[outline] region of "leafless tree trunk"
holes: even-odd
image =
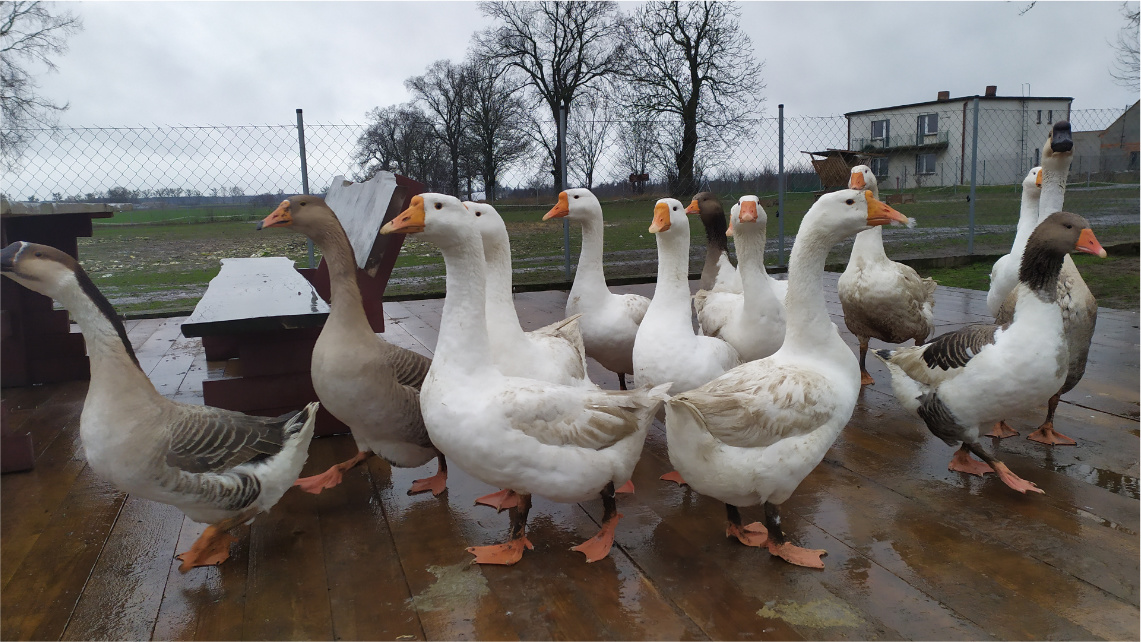
[[[576,117],[568,126],[568,164],[582,174],[585,186],[589,189],[593,187],[594,172],[602,156],[608,147],[610,136],[613,129],[612,110],[600,96],[589,94],[580,104]]]
[[[450,194],[457,197],[461,196],[459,172],[462,149],[465,142],[466,126],[465,107],[470,97],[469,72],[464,66],[455,64],[448,60],[439,60],[431,65],[426,74],[410,78],[405,82],[406,86],[426,108],[433,122],[436,135],[447,150],[449,155],[451,173],[449,186]]]
[[[480,7],[484,14],[495,19],[498,24],[477,36],[479,56],[520,70],[531,88],[546,105],[552,122],[557,122],[560,106],[566,106],[569,121],[571,112],[570,105],[580,90],[589,86],[597,79],[612,75],[617,68],[620,48],[613,37],[617,14],[616,3],[607,1],[586,1],[560,2],[548,0],[537,2],[481,2]],[[564,189],[557,171],[563,152],[556,141],[549,145],[553,152],[552,164],[556,190]]]
[[[1117,42],[1113,44],[1115,51],[1115,57],[1110,73],[1117,84],[1135,89],[1141,88],[1141,52],[1139,52],[1139,35],[1141,24],[1141,12],[1135,10],[1131,11],[1128,3],[1122,3],[1122,13],[1126,23],[1118,33]]]
[[[0,158],[7,169],[15,170],[30,140],[27,128],[40,127],[49,128],[57,126],[58,114],[70,107],[67,103],[59,105],[36,93],[37,85],[32,67],[42,64],[48,72],[57,70],[52,58],[67,51],[66,37],[82,29],[82,21],[70,11],[55,15],[42,2],[0,1],[0,118],[5,126],[0,132]]]
[[[690,197],[698,188],[697,172],[699,145],[710,147],[709,154],[751,131],[747,118],[759,110],[763,64],[754,60],[749,37],[738,28],[739,11],[729,3],[708,1],[683,3],[657,1],[644,4],[622,26],[623,43],[627,54],[621,75],[631,84],[624,100],[635,117],[667,118],[676,122],[679,139],[674,143],[674,170],[670,172],[670,194],[682,199]]]

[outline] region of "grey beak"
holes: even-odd
[[[1070,123],[1064,119],[1054,124],[1051,136],[1051,148],[1054,153],[1068,152],[1073,149],[1073,139],[1072,137]]]

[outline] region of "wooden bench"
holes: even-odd
[[[308,402],[317,400],[309,373],[313,348],[329,312],[329,271],[324,259],[316,269],[295,269],[291,260],[281,257],[224,260],[219,275],[213,279],[192,315],[181,325],[185,337],[202,337],[207,361],[229,361],[221,376],[203,381],[203,396],[205,404],[263,416],[274,416],[302,408]],[[382,172],[366,183],[351,183],[338,175],[325,198],[349,236],[358,264],[357,278],[367,316],[374,331],[383,332],[382,295],[405,236],[393,235],[379,239],[379,227],[407,207],[413,195],[423,192],[425,186],[400,176]],[[315,432],[320,435],[348,432],[348,428],[321,408]]]

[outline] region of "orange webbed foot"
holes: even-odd
[[[308,493],[315,494],[320,494],[323,490],[332,488],[340,484],[344,478],[341,470],[338,466],[334,466],[323,473],[316,475],[296,480],[293,485]]]
[[[981,477],[988,473],[993,473],[994,471],[989,465],[984,462],[973,459],[968,453],[962,450],[957,450],[948,467],[948,470],[976,475]]]
[[[1001,439],[1018,436],[1020,433],[1012,428],[1004,421],[998,421],[994,426],[990,432],[985,436]]]
[[[866,371],[861,371],[861,386],[871,385],[875,383],[874,378]]]
[[[586,557],[587,564],[606,558],[613,544],[616,526],[622,515],[618,514],[603,524],[599,532],[593,537],[579,545],[572,547],[573,550],[583,553]]]
[[[179,567],[180,573],[185,573],[193,568],[201,566],[216,566],[228,559],[230,544],[238,540],[234,537],[214,526],[209,526],[187,551],[176,556],[182,563]]]
[[[1006,465],[1000,462],[996,462],[995,470],[999,477],[1006,485],[1015,490],[1024,494],[1029,491],[1044,494],[1043,490],[1039,488],[1032,482],[1023,479],[1014,474]]]
[[[619,493],[634,494],[635,490],[633,485],[632,480],[628,480],[625,484],[618,488],[614,491],[617,495]]]
[[[481,504],[495,508],[497,512],[501,512],[506,509],[517,507],[519,504],[519,495],[512,490],[506,489],[480,497],[475,500],[475,504]]]
[[[507,543],[480,547],[467,547],[467,551],[476,556],[472,563],[503,565],[512,565],[518,562],[521,558],[525,549],[533,549],[533,545],[525,536],[511,540]]]
[[[781,558],[792,564],[805,567],[823,569],[824,565],[821,557],[827,554],[827,551],[822,549],[808,549],[796,546],[788,542],[778,545],[770,540],[767,545],[769,552],[773,555]]]
[[[1028,439],[1048,445],[1076,445],[1076,441],[1054,430],[1052,422],[1046,422],[1035,431],[1028,435]]]
[[[660,480],[667,481],[671,481],[676,483],[680,486],[681,485],[687,485],[684,479],[680,473],[676,471],[671,471],[671,472],[664,474],[660,477]]]
[[[726,537],[734,537],[743,544],[747,546],[758,547],[765,546],[769,539],[767,528],[759,522],[754,522],[743,527],[730,523],[726,530]]]
[[[440,471],[437,474],[427,478],[414,480],[408,492],[409,496],[410,495],[431,491],[434,496],[438,496],[446,489],[447,475],[447,471]]]

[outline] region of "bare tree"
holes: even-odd
[[[66,37],[82,29],[82,21],[70,11],[54,15],[43,2],[7,1],[0,2],[0,101],[0,118],[5,126],[0,131],[0,158],[7,169],[15,170],[32,136],[25,129],[32,127],[54,128],[58,123],[58,114],[68,108],[70,104],[59,105],[37,94],[37,84],[31,68],[42,64],[49,72],[58,69],[51,58],[67,51]]]
[[[1123,3],[1121,8],[1125,23],[1119,31],[1116,43],[1114,43],[1115,55],[1110,74],[1117,84],[1137,90],[1141,87],[1141,63],[1139,59],[1139,36],[1141,36],[1141,11],[1131,10],[1128,3]]]
[[[621,120],[617,127],[617,141],[622,171],[627,173],[632,177],[648,174],[654,157],[655,140],[657,140],[657,130],[655,122],[646,118],[628,117]],[[639,194],[644,190],[644,182],[639,181],[631,184]]]
[[[448,60],[440,60],[433,63],[424,75],[413,77],[405,81],[405,85],[425,108],[432,120],[437,137],[447,150],[450,163],[449,194],[460,197],[460,178],[459,173],[461,157],[466,135],[466,125],[465,106],[469,99],[469,71],[462,65],[458,65]]]
[[[622,23],[622,35],[627,54],[622,74],[630,88],[625,97],[628,108],[639,117],[666,117],[679,123],[679,139],[674,144],[674,175],[670,181],[670,192],[677,198],[687,198],[697,190],[695,163],[700,143],[725,148],[727,142],[750,131],[748,117],[756,113],[761,102],[763,64],[754,61],[750,39],[738,26],[739,10],[729,3],[706,0],[702,2],[648,2],[637,9],[631,19]]]
[[[520,70],[531,88],[545,104],[552,123],[558,121],[560,106],[566,106],[569,120],[571,103],[581,90],[597,80],[611,75],[616,71],[621,52],[617,41],[612,37],[617,23],[616,3],[608,1],[584,1],[562,2],[548,0],[539,2],[481,2],[480,7],[484,14],[497,20],[499,24],[476,36],[478,56]],[[556,191],[563,188],[558,172],[563,152],[554,141],[548,145],[553,151],[552,165]]]
[[[513,79],[506,69],[491,62],[476,57],[469,64],[471,98],[466,107],[468,127],[472,145],[478,160],[475,164],[484,186],[485,198],[489,201],[495,201],[500,173],[526,155],[531,147],[525,132],[527,123],[527,108],[518,93],[521,83]]]
[[[412,103],[372,109],[368,114],[370,125],[357,141],[356,161],[360,169],[356,179],[367,180],[381,170],[392,171],[421,182],[433,189],[440,189],[447,181],[448,171],[444,164],[445,151],[440,144],[430,119]]]
[[[614,128],[612,111],[609,105],[598,95],[590,93],[580,103],[580,107],[576,112],[576,118],[568,124],[567,140],[568,150],[568,166],[580,173],[583,179],[582,184],[589,189],[593,187],[593,180],[596,168],[608,145],[611,133]]]

